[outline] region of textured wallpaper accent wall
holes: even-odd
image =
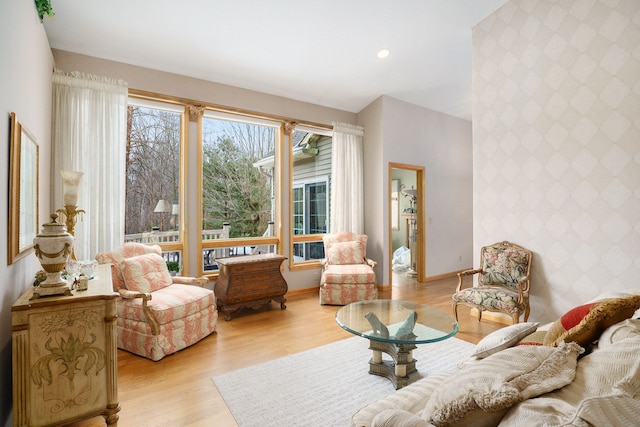
[[[512,0],[473,29],[473,91],[474,265],[478,265],[480,246],[502,240],[510,240],[534,251],[532,279],[531,320],[551,321],[568,309],[602,293],[640,287],[640,0]]]

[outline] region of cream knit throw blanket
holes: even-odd
[[[432,413],[429,420],[432,424],[438,427],[446,426],[463,418],[467,413],[479,409],[489,412],[494,412],[508,408],[517,403],[535,396],[535,386],[558,375],[566,369],[568,363],[575,363],[579,354],[585,350],[575,343],[563,344],[558,347],[554,353],[533,370],[519,375],[507,381],[491,386],[484,384],[474,385],[462,398],[448,402]]]

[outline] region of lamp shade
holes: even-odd
[[[172,211],[172,207],[170,203],[164,199],[160,199],[157,203],[155,208],[154,211],[155,213],[170,212]]]
[[[173,204],[172,207],[171,214],[174,215],[179,215],[179,204]]]
[[[74,171],[61,170],[61,174],[63,181],[63,202],[65,206],[77,206],[78,195],[79,191],[79,185],[84,172]]]

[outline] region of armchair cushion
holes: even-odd
[[[466,303],[493,309],[493,310],[511,313],[517,313],[522,311],[523,309],[518,302],[519,296],[516,292],[512,292],[504,288],[494,287],[471,287],[462,290],[453,295],[454,301]]]
[[[127,258],[123,259],[118,265],[125,284],[126,288],[130,290],[144,293],[153,292],[171,285],[172,283],[172,278],[169,272],[165,261],[159,254],[152,253]]]
[[[349,265],[327,265],[322,274],[321,283],[338,284],[375,284],[376,280],[375,272],[373,270],[368,264],[353,264]]]
[[[326,254],[327,264],[338,265],[346,265],[361,264],[365,263],[366,248],[362,242],[358,241],[353,241],[349,242],[342,242],[334,243],[329,246],[328,253]]]
[[[175,284],[165,288],[160,292],[153,293],[152,298],[147,304],[158,324],[163,325],[179,319],[181,319],[202,311],[211,306],[215,307],[215,296],[210,290],[190,285],[183,285]],[[143,322],[147,321],[143,308],[142,298],[141,299],[129,300],[127,304],[120,305],[118,315],[124,319],[128,319]]]
[[[118,291],[121,289],[125,289],[125,283],[118,265],[122,260],[126,258],[149,253],[155,253],[161,256],[162,252],[161,247],[157,245],[147,245],[134,242],[126,242],[123,246],[112,251],[101,252],[96,255],[96,260],[101,264],[112,264],[112,278],[114,291]]]

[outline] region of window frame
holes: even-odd
[[[185,198],[184,194],[186,186],[185,173],[186,151],[188,146],[187,141],[187,130],[189,117],[188,112],[188,107],[185,103],[177,101],[169,97],[164,97],[160,95],[151,95],[138,91],[130,89],[127,98],[127,106],[132,105],[145,108],[149,108],[177,113],[181,115],[180,120],[179,171],[178,198],[179,211],[178,216],[179,220],[178,225],[178,240],[175,242],[151,242],[161,247],[165,261],[175,260],[176,253],[179,258],[179,262],[181,266],[182,274],[188,274],[188,263],[183,262],[188,255],[188,249],[185,222],[183,219]]]
[[[326,233],[309,234],[294,234],[294,199],[293,195],[294,183],[294,157],[293,134],[296,130],[321,135],[333,137],[332,127],[303,125],[294,123],[287,129],[289,156],[289,182],[288,184],[290,197],[289,204],[289,217],[290,231],[289,252],[291,255],[289,261],[289,267],[291,271],[302,270],[320,267],[323,259],[296,261],[294,256],[296,244],[318,243],[324,244],[322,237],[331,231],[330,220],[330,211],[331,207],[330,196],[330,190],[331,180],[328,175],[320,175],[326,179],[327,187],[327,229]]]
[[[203,176],[203,166],[204,162],[203,155],[204,142],[203,138],[204,118],[220,120],[225,120],[266,126],[274,128],[274,154],[272,195],[273,199],[272,221],[277,224],[283,215],[280,201],[282,197],[283,173],[282,169],[283,137],[283,125],[282,121],[271,118],[230,111],[218,108],[206,107],[198,118],[198,134],[197,138],[198,152],[198,180],[200,188],[198,202],[198,226],[202,231],[203,217],[203,190],[202,186]],[[211,270],[205,270],[204,259],[204,251],[227,251],[232,248],[243,247],[257,247],[262,246],[272,247],[274,253],[282,254],[281,229],[273,226],[273,236],[250,237],[244,238],[226,238],[210,240],[200,239],[198,243],[199,248],[198,253],[202,254],[198,259],[198,268],[199,274],[209,277],[217,277],[219,269]]]
[[[301,242],[321,242],[324,234],[302,235],[293,235],[292,217],[293,149],[291,137],[295,129],[331,136],[334,126],[238,108],[185,98],[130,88],[128,97],[175,105],[184,109],[181,132],[180,169],[180,242],[160,244],[164,252],[181,251],[183,266],[182,275],[197,275],[193,271],[203,272],[203,253],[202,240],[187,225],[196,215],[198,224],[202,224],[202,196],[198,197],[197,203],[188,202],[186,192],[196,192],[202,195],[202,116],[205,109],[250,120],[254,119],[271,121],[280,123],[279,137],[276,141],[276,151],[280,154],[275,158],[279,165],[279,172],[274,178],[274,189],[279,189],[274,196],[274,205],[280,208],[274,216],[273,237],[254,239],[230,239],[226,241],[209,241],[206,245],[215,248],[220,248],[258,243],[268,245],[275,245],[275,252],[282,255],[286,244],[289,248],[289,253],[293,255],[293,244]],[[321,260],[298,262],[289,257],[289,271],[317,268],[321,265]],[[217,271],[198,274],[216,280]],[[194,173],[187,170],[187,164],[191,168],[195,166],[199,170]],[[287,196],[288,215],[282,200]],[[190,209],[197,209],[198,213],[190,216]],[[195,260],[191,259],[190,253],[198,254]],[[285,225],[288,231],[284,234]],[[330,209],[330,195],[328,201]]]

